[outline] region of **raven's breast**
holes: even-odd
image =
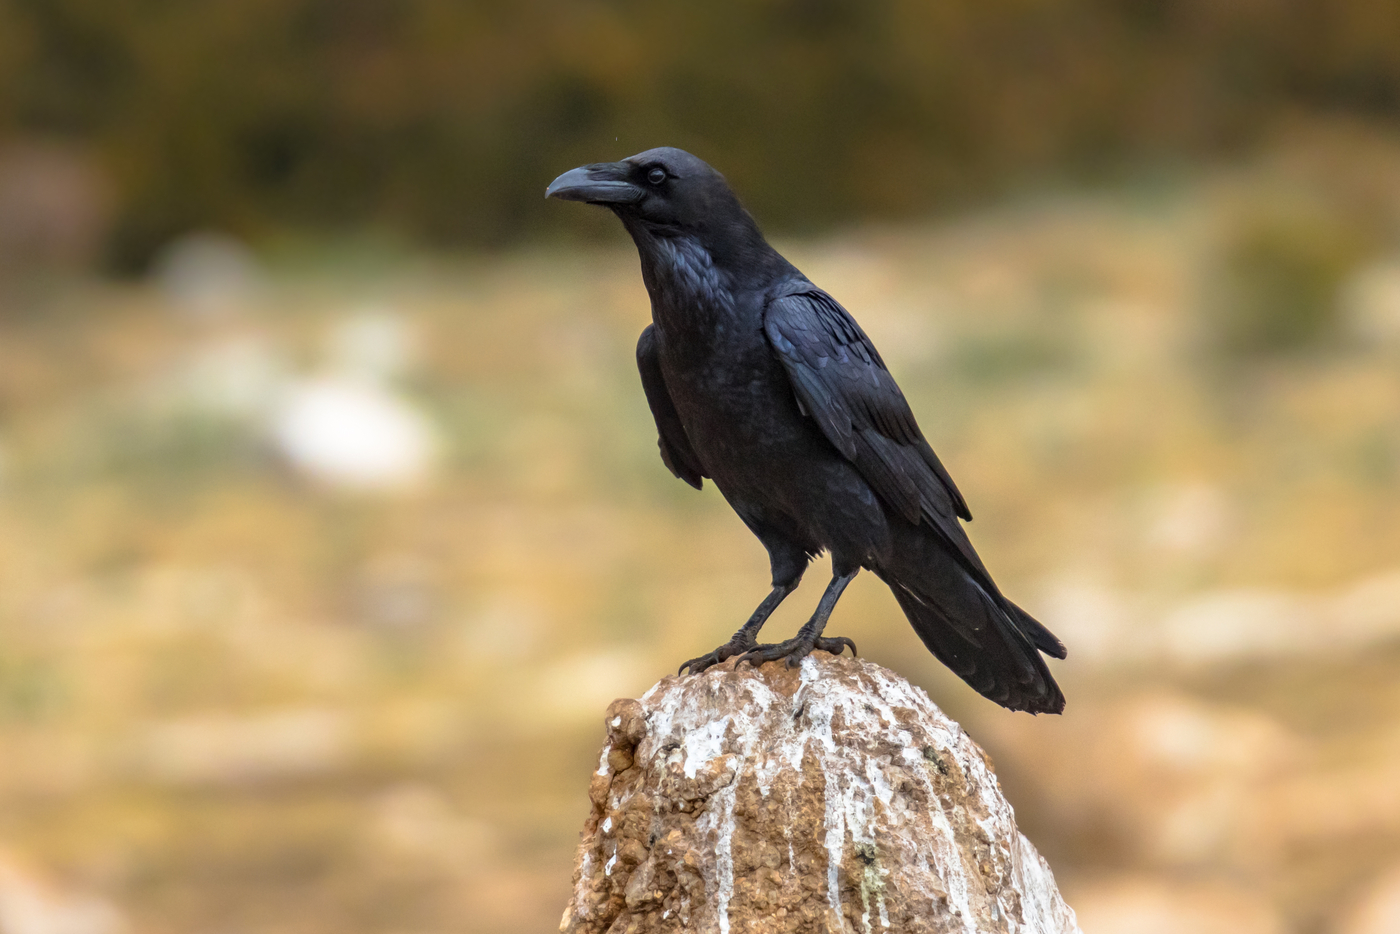
[[[830,549],[863,564],[888,548],[889,534],[884,512],[865,480],[825,437],[815,422],[800,411],[787,375],[760,332],[747,341],[737,333],[734,340],[711,344],[708,353],[697,353],[693,343],[684,354],[662,354],[663,374],[691,444],[721,493],[746,516],[755,513],[768,524],[785,529],[807,549]]]

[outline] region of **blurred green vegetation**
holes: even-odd
[[[611,230],[588,212],[548,212],[539,195],[547,181],[564,168],[668,143],[693,149],[729,173],[758,215],[777,230],[802,230],[858,216],[908,216],[1019,184],[1030,175],[1103,170],[1128,158],[1190,156],[1248,142],[1284,113],[1301,109],[1360,112],[1390,120],[1400,102],[1400,7],[1388,0],[1263,0],[1226,4],[1197,0],[879,0],[718,0],[714,3],[401,0],[0,0],[0,135],[42,134],[93,146],[115,183],[118,215],[107,258],[117,268],[138,268],[170,236],[209,225],[260,238],[270,231],[383,227],[429,241],[494,246],[571,224],[573,232]]]
[[[1275,199],[1250,206],[1232,225],[1221,259],[1219,300],[1212,310],[1218,349],[1235,358],[1307,351],[1337,340],[1342,331],[1338,294],[1346,278],[1375,247],[1375,238],[1356,218],[1336,210],[1335,206],[1288,204]]]

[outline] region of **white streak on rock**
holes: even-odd
[[[591,879],[594,853],[590,850],[581,853],[578,875],[575,885],[574,897],[569,908],[566,909],[565,918],[569,917],[570,911],[574,912],[580,917],[588,917],[590,914],[586,897]]]
[[[825,842],[828,857],[827,866],[827,902],[833,912],[840,913],[839,879],[838,874],[845,834],[845,813],[837,804],[840,798],[839,778],[829,770],[825,774],[825,825],[826,829]]]
[[[610,743],[605,745],[600,755],[599,768],[595,774],[599,776],[608,776],[608,757],[612,747]]]
[[[687,779],[694,779],[699,768],[713,759],[722,752],[725,730],[729,723],[729,716],[705,724],[687,734],[682,744],[685,751],[684,773]]]
[[[720,812],[720,819],[716,849],[716,863],[718,871],[718,880],[716,900],[716,910],[721,934],[729,934],[729,903],[733,893],[733,861],[732,850],[735,821],[734,811],[736,786],[732,783],[718,793]]]

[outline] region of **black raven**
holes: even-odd
[[[852,641],[821,634],[838,598],[862,567],[884,579],[927,649],[981,694],[1012,710],[1059,713],[1065,700],[1039,652],[1063,659],[1067,650],[1051,632],[1001,594],[958,521],[972,516],[953,481],[922,434],[908,404],[869,338],[846,310],[774,250],[718,171],[678,148],[657,148],[617,162],[586,165],[562,174],[549,185],[545,196],[606,206],[619,217],[637,246],[654,322],[642,332],[636,351],[643,387],[657,426],[661,458],[672,473],[698,489],[708,477],[769,552],[774,588],[729,642],[680,666],[696,674],[737,654],[754,665],[784,657],[793,666],[815,648],[838,654]],[[769,615],[797,586],[809,562],[823,550],[831,553],[833,576],[812,618],[787,642],[760,646],[755,638]]]

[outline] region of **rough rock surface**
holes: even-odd
[[[560,928],[570,934],[678,932],[979,932],[1070,934],[1079,930],[1045,863],[1017,828],[986,755],[921,690],[876,664],[817,652],[795,670],[780,664],[735,670],[733,660],[695,677],[666,677],[638,700],[615,700],[606,716],[608,738],[589,788],[592,807],[581,836],[572,895]]]

